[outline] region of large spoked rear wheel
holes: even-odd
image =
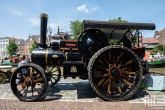
[[[11,77],[10,83],[12,91],[17,98],[23,101],[34,101],[41,97],[44,92],[46,92],[47,86],[47,82],[46,77],[44,71],[45,70],[38,65],[34,64],[27,64],[29,65],[24,65],[17,68],[13,73]]]
[[[106,100],[113,101],[118,101],[127,99],[133,95],[135,93],[139,86],[141,82],[142,76],[142,68],[137,56],[133,53],[133,51],[125,47],[119,46],[108,46],[101,49],[94,54],[90,60],[88,66],[89,81],[90,81],[92,87],[97,94],[101,97]]]

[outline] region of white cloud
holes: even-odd
[[[40,20],[33,18],[28,20],[33,24],[31,25],[39,25],[40,24]]]
[[[77,8],[78,11],[85,11],[87,13],[90,11],[86,8],[86,4],[85,4],[83,5],[82,5],[78,7]]]
[[[98,8],[99,7],[95,7],[90,10],[94,11],[98,9]]]
[[[5,7],[8,11],[14,15],[21,16],[23,16],[21,12],[15,9],[5,6]]]

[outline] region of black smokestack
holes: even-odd
[[[47,27],[47,23],[48,15],[44,13],[41,13],[40,18],[41,16],[41,21],[40,25],[41,23],[40,30],[40,47],[42,48],[46,48],[47,47],[46,43],[46,39]]]

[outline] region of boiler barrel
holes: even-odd
[[[63,52],[59,51],[54,51],[50,49],[42,49],[36,48],[36,49],[32,51],[31,58],[32,62],[41,65],[39,64],[43,65],[41,64],[52,65],[62,65],[64,61],[64,56]]]

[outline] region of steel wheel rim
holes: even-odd
[[[113,48],[107,47],[99,51],[102,53],[97,52],[97,57],[90,59],[95,61],[92,62],[93,68],[91,74],[89,74],[90,79],[93,86],[98,90],[98,94],[102,94],[104,98],[109,99],[115,100],[119,98],[124,97],[129,94],[131,93],[132,95],[131,91],[137,89],[137,87],[135,86],[139,85],[139,82],[141,82],[141,73],[142,73],[140,64],[138,62],[136,57],[134,57],[135,55],[131,53],[127,53],[129,49],[125,48],[121,49],[119,48]],[[131,56],[132,58],[133,59],[129,60],[128,61],[129,57],[122,59],[123,56]],[[129,66],[129,70],[130,68],[134,66],[136,67],[132,70],[127,71]],[[116,52],[118,51],[115,49],[119,49],[120,51]],[[127,69],[126,70],[125,66],[128,66]],[[111,61],[109,61],[110,59],[108,58],[111,58]],[[109,54],[112,53],[112,56]],[[124,61],[120,60],[123,59]],[[117,75],[114,74],[117,73]],[[104,51],[107,50],[109,51]]]

